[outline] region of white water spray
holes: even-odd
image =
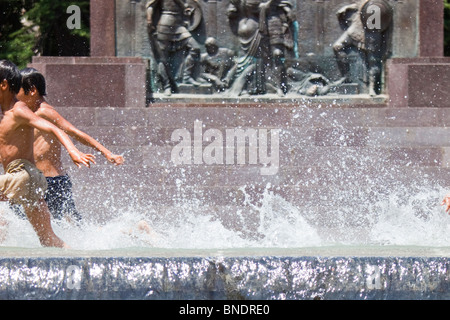
[[[84,221],[79,227],[68,221],[53,222],[55,232],[75,250],[102,250],[143,248],[192,249],[265,248],[293,248],[348,245],[353,246],[424,246],[441,247],[448,246],[450,239],[450,226],[447,215],[439,204],[441,196],[446,191],[441,188],[417,190],[413,193],[406,194],[406,188],[369,205],[366,211],[336,212],[334,227],[325,227],[314,218],[317,212],[300,210],[288,201],[266,189],[258,202],[254,203],[249,194],[245,194],[247,206],[227,213],[234,218],[233,223],[221,220],[214,212],[206,213],[200,200],[187,201],[168,211],[165,216],[157,216],[153,208],[125,211],[104,222]],[[41,246],[28,221],[17,217],[7,206],[2,204],[2,215],[5,222],[0,228],[3,239],[1,246],[33,248]],[[355,223],[350,223],[344,216],[352,216]],[[154,214],[137,213],[146,211]]]

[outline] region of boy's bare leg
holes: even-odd
[[[37,205],[33,207],[24,206],[25,212],[28,218],[39,238],[41,245],[48,247],[52,247],[69,248],[54,232],[51,225],[50,214],[45,200],[41,199]]]

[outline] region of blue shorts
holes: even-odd
[[[73,218],[77,221],[81,221],[81,216],[76,209],[75,204],[72,193],[72,183],[69,176],[67,175],[52,177],[46,177],[47,182],[48,186],[45,195],[45,200],[50,212],[53,219],[60,220],[66,216]],[[12,208],[19,216],[26,217],[21,206],[13,205]]]
[[[72,183],[69,176],[67,175],[52,177],[46,177],[48,185],[47,190],[45,194],[45,201],[46,201],[51,214],[54,219],[60,219],[67,216],[74,218],[78,221],[81,221],[81,216],[76,209],[74,199],[73,201],[72,187]]]

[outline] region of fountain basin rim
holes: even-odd
[[[235,248],[186,249],[186,248],[175,249],[169,248],[146,248],[140,247],[122,248],[106,250],[83,250],[48,248],[32,248],[0,247],[0,259],[11,258],[80,258],[108,257],[115,258],[119,257],[140,258],[163,258],[184,257],[191,258],[195,257],[204,258],[255,257],[320,257],[327,258],[350,257],[360,258],[369,257],[406,257],[424,257],[428,258],[437,257],[450,257],[450,247],[410,246],[388,246],[328,246],[312,247],[290,248],[276,248],[272,247],[268,248],[263,247]]]
[[[366,107],[376,107],[385,106],[389,100],[389,95],[380,95],[373,97],[367,94],[349,95],[335,95],[311,97],[307,96],[289,95],[282,97],[273,94],[249,96],[231,97],[224,97],[198,94],[194,95],[180,94],[174,94],[169,97],[162,94],[154,94],[148,107],[154,107],[171,105],[196,106],[204,106],[213,105],[218,106],[222,105],[226,106],[230,104],[249,105],[264,105],[277,104],[282,107],[285,104],[305,105],[309,106],[318,105],[340,106],[344,105],[348,106],[363,105]]]

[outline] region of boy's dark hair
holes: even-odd
[[[33,68],[26,68],[22,70],[21,69],[20,73],[22,77],[21,85],[24,90],[25,94],[28,94],[30,90],[31,90],[33,86],[37,89],[38,93],[42,96],[46,96],[46,84],[44,76],[35,69]]]
[[[21,85],[21,75],[19,71],[19,70],[15,64],[8,60],[0,60],[0,81],[6,80],[8,82],[10,91],[16,94],[19,92]]]

